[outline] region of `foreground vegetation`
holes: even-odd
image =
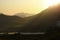
[[[60,34],[59,30],[51,30],[47,32],[45,33],[47,34],[35,34],[31,35],[33,34],[29,35],[23,35],[18,32],[17,34],[12,34],[14,35],[8,34],[6,34],[0,35],[0,40],[60,40]]]

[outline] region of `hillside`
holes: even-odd
[[[59,24],[60,24],[60,23],[57,23],[60,21],[60,10],[59,12],[60,8],[59,10],[59,5],[58,5],[54,7],[53,6],[46,9],[36,15],[28,17],[23,18],[21,17],[15,16],[17,15],[13,16],[8,16],[1,14],[0,15],[0,31],[19,31],[22,32],[20,31],[25,32],[45,32],[49,30],[49,29],[53,30],[59,28],[60,28]]]
[[[16,31],[16,28],[22,27],[23,19],[23,18],[16,16],[9,16],[2,14],[0,14],[0,31],[7,31],[11,30],[9,31],[14,31],[14,28]]]
[[[23,30],[23,31],[28,32],[37,32],[42,31],[40,32],[45,32],[50,29],[53,30],[59,28],[60,28],[60,26],[57,25],[58,21],[60,21],[60,10],[59,12],[60,8],[59,10],[60,6],[58,5],[54,7],[55,6],[53,6],[46,9],[40,13],[32,17],[30,17],[34,19],[30,20],[28,24],[26,24],[26,26]]]

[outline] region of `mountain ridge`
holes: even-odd
[[[59,5],[55,7],[50,7],[39,13],[40,14],[35,15],[33,20],[31,20],[31,22],[26,25],[26,29],[25,27],[23,31],[27,30],[25,31],[27,32],[31,31],[29,32],[33,32],[36,31],[34,32],[43,31],[41,32],[45,31],[45,32],[50,29],[54,29],[53,30],[59,27],[56,26],[57,21],[60,20],[60,11],[56,10],[59,6]],[[29,29],[27,29],[27,28],[28,28]]]

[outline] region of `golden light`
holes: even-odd
[[[60,0],[46,0],[47,3],[45,3],[49,6],[56,5],[60,3]]]
[[[0,0],[0,13],[2,13],[8,15],[15,15],[17,13],[21,13],[22,12],[34,15],[37,14],[42,11],[48,8],[49,6],[58,4],[59,2],[60,4],[60,0]]]

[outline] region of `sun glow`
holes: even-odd
[[[47,5],[49,6],[56,5],[60,3],[60,0],[46,0]]]
[[[37,14],[42,11],[46,9],[51,6],[58,5],[56,4],[60,3],[60,0],[0,0],[0,13],[2,13],[8,15],[15,15],[17,13],[21,13],[22,12],[34,15]]]

